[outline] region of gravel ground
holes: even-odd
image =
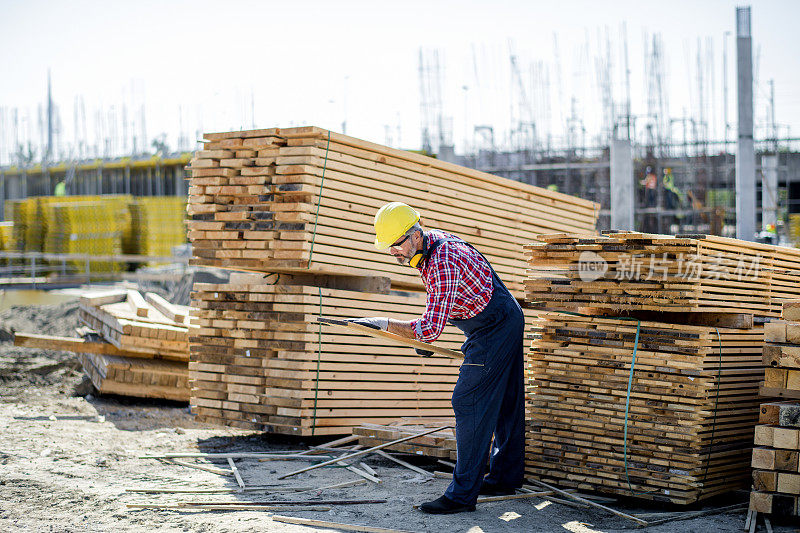
[[[441,496],[448,482],[443,479],[424,480],[420,475],[375,456],[364,459],[383,482],[299,494],[233,493],[198,495],[176,494],[144,494],[125,492],[132,488],[236,488],[233,475],[209,472],[140,456],[176,452],[206,452],[298,450],[333,439],[303,440],[198,424],[183,404],[94,395],[86,382],[72,353],[17,348],[10,342],[12,330],[71,336],[77,324],[77,303],[71,302],[55,306],[15,307],[0,314],[0,531],[194,531],[203,532],[308,531],[325,530],[276,522],[270,517],[275,514],[411,531],[484,532],[618,532],[636,529],[633,523],[602,511],[571,508],[539,498],[479,504],[477,512],[446,516],[428,516],[413,509],[413,505]],[[310,464],[304,461],[257,461],[248,459],[236,461],[245,484],[316,488],[361,479],[343,468],[322,468],[279,481],[278,476]],[[171,504],[194,501],[261,502],[283,498],[312,501],[323,499],[385,499],[387,503],[331,506],[330,511],[214,511],[130,509],[127,504]],[[744,511],[670,523],[646,529],[652,532],[740,532],[744,526]],[[665,509],[620,501],[612,506],[627,512],[657,512]],[[445,467],[413,456],[407,460],[431,471]],[[719,506],[746,500],[746,494],[736,494],[708,505]],[[51,415],[72,415],[73,419],[50,419]],[[777,525],[774,531],[795,531],[790,527]],[[215,462],[213,468],[228,468],[227,463]]]

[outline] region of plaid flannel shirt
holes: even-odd
[[[467,319],[472,318],[482,311],[490,301],[493,292],[492,275],[489,263],[476,251],[462,241],[444,243],[439,246],[428,259],[417,266],[427,291],[426,309],[421,318],[411,322],[417,340],[432,342],[440,336],[448,319]],[[456,236],[437,230],[428,231],[429,239],[453,238]]]

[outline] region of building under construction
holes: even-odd
[[[633,161],[635,192],[635,230],[657,233],[706,233],[735,237],[735,154],[729,151],[734,143],[704,143],[701,154],[695,147],[685,144],[635,147]],[[455,163],[598,202],[602,207],[598,227],[602,230],[614,229],[611,223],[611,147],[538,152],[531,150],[505,151],[484,150],[474,154],[458,155],[447,149],[441,151],[439,155]],[[800,153],[782,147],[776,150],[764,141],[757,150],[757,207],[759,228],[774,224],[778,235],[796,243],[791,221],[800,215]]]

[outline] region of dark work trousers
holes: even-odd
[[[485,309],[471,319],[449,321],[465,333],[467,339],[462,348],[466,363],[481,364],[485,366],[463,365],[453,392],[452,401],[456,422],[457,460],[452,482],[445,493],[448,498],[460,504],[471,505],[475,503],[483,480],[488,455],[490,466],[486,481],[511,487],[521,487],[524,474],[524,402],[523,353],[524,316],[516,300],[493,271],[493,294]],[[490,454],[489,448],[494,434],[494,443]]]

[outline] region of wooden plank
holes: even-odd
[[[185,324],[186,322],[187,313],[185,308],[182,309],[177,306],[175,306],[155,293],[147,292],[144,299],[165,316],[177,323],[181,324]]]
[[[388,332],[349,322],[321,317],[317,317],[317,321],[326,325],[342,327],[357,331],[368,336],[389,340],[397,344],[441,354],[456,359],[464,359],[463,353],[439,347],[435,345],[414,339],[410,339]]]

